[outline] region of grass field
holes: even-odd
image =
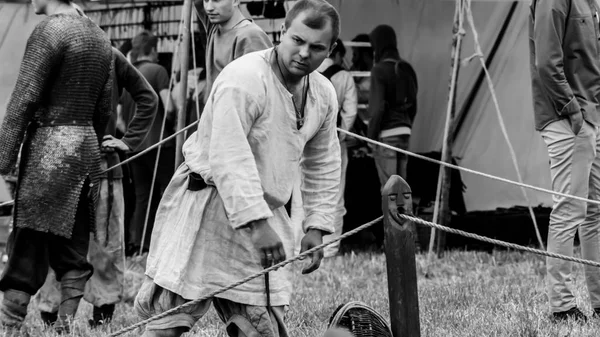
[[[600,332],[600,319],[581,326],[571,322],[560,325],[552,324],[549,318],[544,278],[545,266],[543,258],[528,254],[498,251],[491,254],[480,252],[452,252],[428,266],[429,278],[425,277],[425,256],[417,255],[420,316],[422,336],[451,337],[488,336],[598,336]],[[385,257],[374,252],[341,256],[325,261],[319,271],[307,276],[299,275],[301,264],[295,266],[297,274],[295,295],[287,319],[291,337],[316,337],[322,335],[330,315],[339,304],[354,300],[362,301],[373,307],[385,317],[389,317]],[[87,320],[91,314],[91,306],[83,301],[72,336],[103,336],[138,321],[130,304],[119,304],[115,319],[108,327],[94,331],[88,328]],[[207,337],[226,337],[221,330],[222,325],[212,308],[189,335]],[[587,315],[591,314],[581,266],[575,266],[576,276],[576,293],[579,304]],[[32,336],[57,336],[52,330],[43,328],[38,315],[30,305],[30,314],[26,321]],[[136,274],[130,273],[127,284],[136,284],[133,279]],[[140,336],[140,331],[127,336]]]

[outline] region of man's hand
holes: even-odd
[[[285,260],[286,256],[281,239],[278,235],[265,220],[257,220],[259,221],[252,222],[250,226],[251,230],[251,239],[261,258],[261,264],[265,269],[273,265],[281,262]]]
[[[102,146],[102,150],[106,152],[111,152],[115,150],[116,149],[126,152],[126,151],[130,151],[130,149],[122,140],[114,138],[114,137],[110,135],[106,135],[103,139]]]
[[[303,238],[301,242],[301,253],[302,253],[324,243],[322,239],[323,235],[322,231],[315,229],[309,229]],[[302,274],[308,274],[318,269],[323,258],[324,254],[323,249],[316,251],[312,253],[312,259],[311,264],[302,270]]]
[[[583,125],[583,115],[581,111],[580,113],[576,113],[569,116],[569,120],[570,122],[571,128],[575,135],[577,135],[580,131]]]

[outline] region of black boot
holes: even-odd
[[[50,326],[54,325],[54,324],[57,320],[58,316],[58,312],[50,312],[40,311],[40,315],[42,320],[45,325]]]
[[[109,304],[98,307],[94,306],[93,311],[93,319],[89,320],[89,325],[93,328],[103,324],[106,324],[111,321],[114,313],[115,308],[115,304]]]

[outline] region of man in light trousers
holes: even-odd
[[[598,98],[600,94],[600,36],[598,16],[599,7],[595,1],[573,0],[533,0],[530,13],[530,57],[535,123],[548,148],[553,191],[600,201],[600,154],[598,150],[600,143],[600,107]],[[581,244],[582,258],[600,262],[600,209],[598,205],[566,197],[553,195],[554,203],[550,218],[548,237],[548,252],[573,256],[575,234],[578,230]],[[574,280],[571,262],[560,259],[547,258],[547,279],[549,303],[554,321],[573,319],[582,322],[587,321],[587,317],[577,306],[574,291]],[[585,265],[584,272],[594,318],[600,314],[600,268]]]

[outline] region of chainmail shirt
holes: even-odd
[[[103,31],[86,17],[66,14],[50,15],[37,26],[28,40],[16,86],[10,99],[0,133],[0,174],[7,174],[16,164],[19,151],[22,145],[14,218],[14,225],[71,238],[78,202],[85,197],[89,203],[91,228],[95,227],[94,218],[100,170],[100,141],[103,135],[111,110],[112,79],[110,75],[113,64],[110,42]],[[89,195],[80,195],[85,182],[91,186]]]

